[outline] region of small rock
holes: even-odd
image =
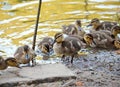
[[[93,67],[89,67],[89,70],[92,71],[94,70]]]

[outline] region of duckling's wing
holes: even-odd
[[[75,50],[77,51],[81,49],[81,45],[80,41],[76,40],[72,40],[72,44]]]
[[[14,55],[14,56],[19,53],[20,54],[22,54],[24,50],[23,47],[18,47],[15,52]]]
[[[70,48],[71,46],[70,42],[68,41],[63,41],[62,43],[62,47],[64,48],[67,47],[65,48]]]
[[[104,28],[104,30],[111,30],[111,29],[114,25],[118,25],[117,24],[116,22],[112,22],[107,21],[100,23],[102,24],[102,28]]]
[[[104,34],[104,36],[107,40],[109,42],[113,42],[114,39],[110,36],[106,34]]]
[[[70,37],[64,41],[63,42],[62,44],[65,49],[65,47],[68,48],[71,52],[74,51],[72,52],[80,50],[81,46],[80,40],[78,38]]]

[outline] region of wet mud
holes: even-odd
[[[77,78],[75,81],[75,82],[73,86],[65,86],[68,87],[120,87],[120,55],[115,52],[116,51],[101,50],[96,52],[91,52],[89,55],[85,56],[81,56],[81,57],[77,59],[77,57],[74,61],[74,63],[72,67],[69,67],[69,64],[68,66],[70,69],[76,73],[78,77]],[[82,84],[75,84],[77,83],[81,82],[80,83]]]

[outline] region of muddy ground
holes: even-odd
[[[77,78],[76,79],[72,79],[65,81],[66,80],[60,81],[49,83],[44,83],[35,85],[34,83],[30,86],[28,87],[120,87],[120,55],[115,52],[117,51],[109,50],[91,50],[93,51],[88,51],[88,55],[84,55],[79,57],[80,58],[76,58],[75,57],[74,62],[72,66],[69,61],[70,58],[66,58],[64,62],[62,63],[64,64],[75,73],[77,74]],[[21,87],[25,87],[25,86],[24,84],[23,86],[19,86]],[[28,86],[26,84],[26,86],[26,87]]]
[[[63,64],[64,64],[77,75],[76,79],[62,80],[54,82],[46,83],[30,84],[32,85],[23,84],[19,86],[15,86],[18,87],[120,87],[120,55],[115,52],[117,51],[107,50],[95,50],[89,51],[88,49],[88,54],[86,55],[81,56],[78,58],[74,58],[74,62],[72,66],[69,61],[70,58],[67,57],[64,61]]]
[[[120,87],[120,55],[115,52],[117,51],[107,50],[92,50],[94,51],[89,51],[89,54],[85,56],[82,56],[79,58],[74,59],[74,62],[72,66],[66,61],[67,62],[63,62],[66,66],[77,74],[77,78],[74,80],[62,81],[55,83],[51,83],[49,84],[54,86],[46,86],[45,87]],[[39,87],[41,86],[40,85],[37,86]],[[40,87],[43,87],[44,87],[44,86],[42,86]]]
[[[89,53],[90,54],[86,56],[82,56],[78,59],[75,59],[74,64],[72,67],[69,67],[69,64],[68,67],[76,73],[78,77],[76,78],[75,83],[74,81],[72,85],[70,82],[69,86],[67,85],[64,87],[120,87],[120,55],[118,55],[115,51],[99,50],[97,52],[93,52]]]

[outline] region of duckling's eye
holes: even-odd
[[[57,39],[63,37],[63,35],[60,35],[55,38]]]
[[[16,60],[11,60],[11,62],[16,62]]]
[[[117,32],[120,32],[120,30],[117,30]]]
[[[86,39],[89,39],[89,37],[86,37]]]
[[[88,39],[93,39],[90,37],[85,37]]]
[[[89,37],[85,37],[88,39],[89,39]]]
[[[44,45],[43,48],[43,49],[48,50]]]
[[[63,38],[63,35],[62,35],[57,38],[58,39],[59,39]]]
[[[95,21],[90,22],[93,23],[97,21]]]

